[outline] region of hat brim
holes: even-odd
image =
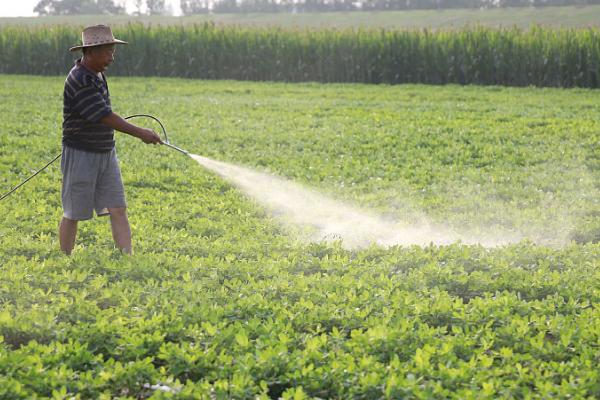
[[[72,47],[68,50],[71,52],[83,49],[84,48],[94,47],[106,45],[115,44],[128,44],[128,42],[117,39],[113,39],[115,40],[109,42],[97,44],[87,45],[81,45]]]

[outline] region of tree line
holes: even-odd
[[[514,7],[534,7],[580,5],[600,4],[600,0],[181,0],[180,4],[184,14],[210,13],[281,12],[317,12],[340,11],[375,11],[408,10],[484,8],[484,9]]]
[[[122,1],[110,0],[40,0],[32,10],[40,16],[49,15],[83,15],[106,14],[126,14],[126,9]],[[135,14],[147,14],[154,15],[166,14],[168,10],[166,4],[165,0],[134,0],[134,4],[137,10]],[[141,11],[145,5],[145,12]]]
[[[316,12],[339,11],[374,11],[432,9],[491,8],[517,7],[578,6],[600,4],[600,0],[180,0],[180,6],[184,15],[216,13],[257,13],[280,12]],[[40,15],[70,15],[93,14],[125,14],[126,10],[122,1],[114,0],[40,0],[33,11]],[[165,0],[135,0],[136,14],[168,14],[168,9]]]

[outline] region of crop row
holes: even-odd
[[[130,41],[131,45],[118,54],[119,61],[112,67],[115,74],[130,76],[167,76],[208,79],[384,83],[473,84],[523,86],[588,87],[595,88],[600,85],[600,32],[596,29],[549,29],[538,27],[528,30],[514,28],[496,29],[477,27],[449,31],[367,30],[286,30],[278,28],[222,27],[209,23],[189,26],[148,26],[132,24],[115,28],[116,36]],[[8,26],[0,28],[0,73],[17,73],[51,75],[64,74],[73,60],[67,49],[79,41],[80,27],[67,26],[41,27],[25,27]]]

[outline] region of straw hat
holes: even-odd
[[[82,45],[71,47],[68,51],[74,51],[79,50],[83,48],[103,45],[110,44],[127,44],[127,42],[114,38],[110,27],[103,25],[98,25],[85,28],[82,33]]]

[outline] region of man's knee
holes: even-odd
[[[60,219],[59,226],[72,227],[76,227],[78,223],[78,220],[71,219],[64,216]]]
[[[125,207],[120,207],[122,208],[108,208],[109,213],[112,218],[124,219],[127,218],[127,211]]]

